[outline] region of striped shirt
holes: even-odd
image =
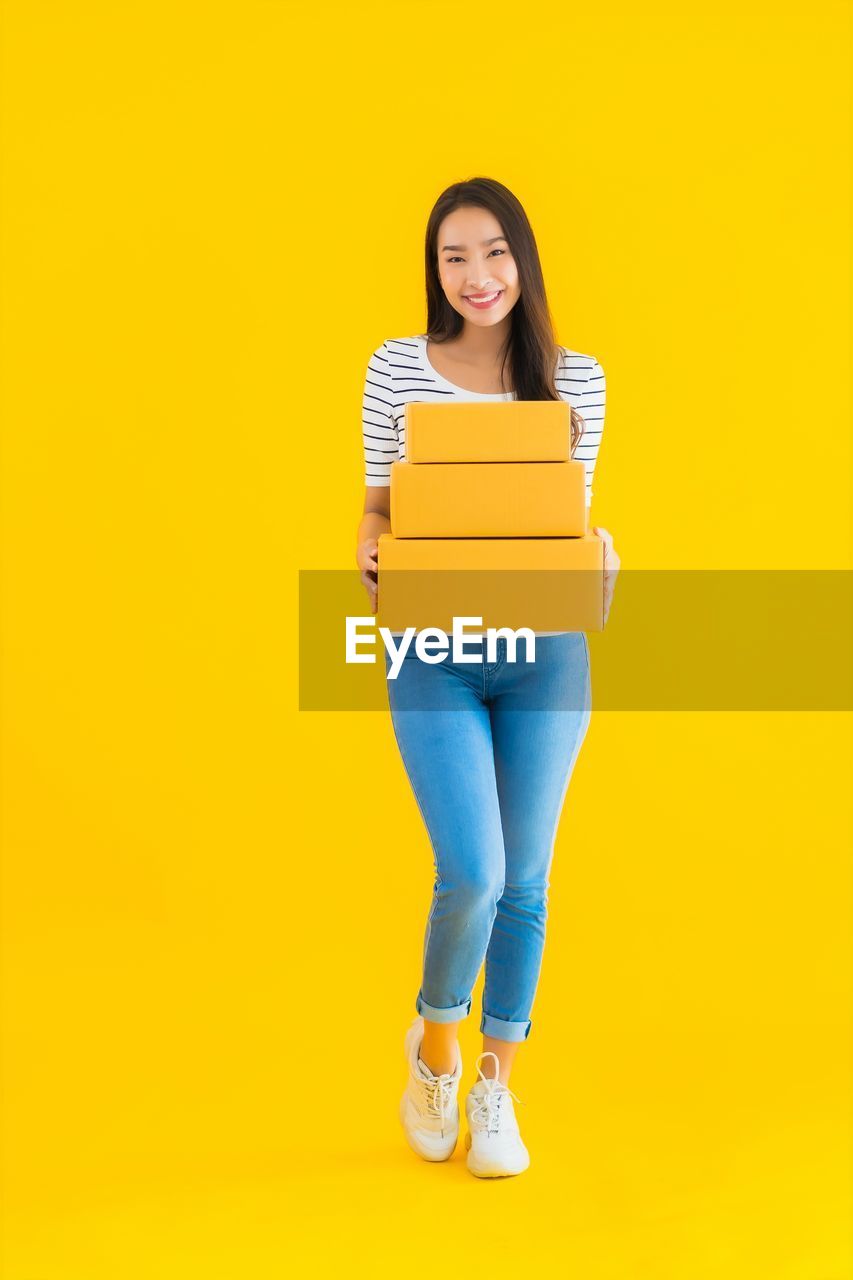
[[[514,393],[478,393],[458,387],[434,370],[427,357],[425,335],[386,340],[373,353],[368,364],[363,397],[363,439],[366,486],[389,486],[391,462],[405,459],[405,405],[410,402],[442,403],[448,400],[469,401],[503,401],[515,399]],[[606,383],[603,369],[594,357],[561,347],[554,385],[562,399],[576,409],[584,419],[585,429],[573,457],[584,462],[586,474],[586,506],[591,506],[593,474],[604,424]]]
[[[366,486],[390,486],[391,462],[406,460],[404,415],[406,404],[412,402],[442,403],[449,400],[498,402],[515,399],[514,393],[479,393],[456,386],[432,367],[427,355],[427,337],[422,335],[386,340],[372,353],[367,367],[363,397],[363,442]],[[554,384],[560,397],[578,411],[584,419],[584,433],[572,457],[584,463],[586,478],[586,506],[591,507],[592,481],[604,425],[606,390],[605,376],[597,358],[560,346]],[[539,635],[563,634],[559,632],[535,632]]]

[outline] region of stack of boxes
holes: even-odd
[[[584,462],[572,460],[570,405],[562,401],[409,403],[405,409],[406,461],[394,461],[390,473],[390,531],[378,538],[378,624],[394,631],[435,627],[451,633],[454,617],[482,617],[482,627],[527,627],[535,631],[602,631],[604,541],[587,530]],[[479,629],[468,622],[467,632]]]

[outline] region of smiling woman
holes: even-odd
[[[485,961],[482,1017],[483,1049],[476,1062],[478,1078],[466,1097],[468,1169],[478,1177],[519,1174],[531,1160],[519,1131],[508,1083],[515,1054],[531,1030],[530,1016],[544,949],[547,891],[557,827],[570,778],[591,717],[589,650],[584,632],[532,633],[534,661],[517,661],[505,634],[466,633],[465,640],[487,640],[478,654],[433,653],[434,643],[419,636],[413,651],[411,628],[386,638],[386,684],[394,733],[434,851],[436,875],[424,942],[421,983],[404,1046],[409,1078],[400,1103],[400,1118],[409,1146],[424,1159],[443,1162],[452,1154],[458,1138],[460,1110],[457,1098],[462,1068],[457,1029],[470,1010],[472,987]],[[370,356],[365,381],[362,416],[366,491],[356,557],[375,614],[379,536],[390,531],[388,491],[392,462],[406,460],[405,405],[412,402],[564,400],[571,408],[571,457],[584,463],[587,509],[604,422],[606,378],[596,357],[556,343],[535,238],[520,201],[502,184],[486,177],[456,183],[441,194],[428,219],[425,244],[427,332],[384,341]]]

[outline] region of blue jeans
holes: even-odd
[[[514,663],[507,661],[507,638],[499,637],[495,662],[486,663],[485,641],[466,639],[465,652],[478,654],[474,663],[443,661],[435,665],[420,661],[411,645],[395,680],[387,678],[391,660],[386,649],[386,683],[395,738],[432,845],[436,875],[424,942],[422,983],[414,1006],[427,1020],[452,1023],[469,1015],[473,985],[486,960],[481,1031],[497,1039],[520,1042],[529,1036],[531,1009],[540,974],[545,935],[549,876],[558,824],[573,767],[588,728],[591,712],[589,650],[585,632],[536,637],[535,662],[525,663],[525,642],[520,640]]]

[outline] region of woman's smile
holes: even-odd
[[[500,289],[490,294],[480,295],[463,295],[464,300],[470,305],[478,310],[483,310],[495,305],[503,294],[504,290]]]

